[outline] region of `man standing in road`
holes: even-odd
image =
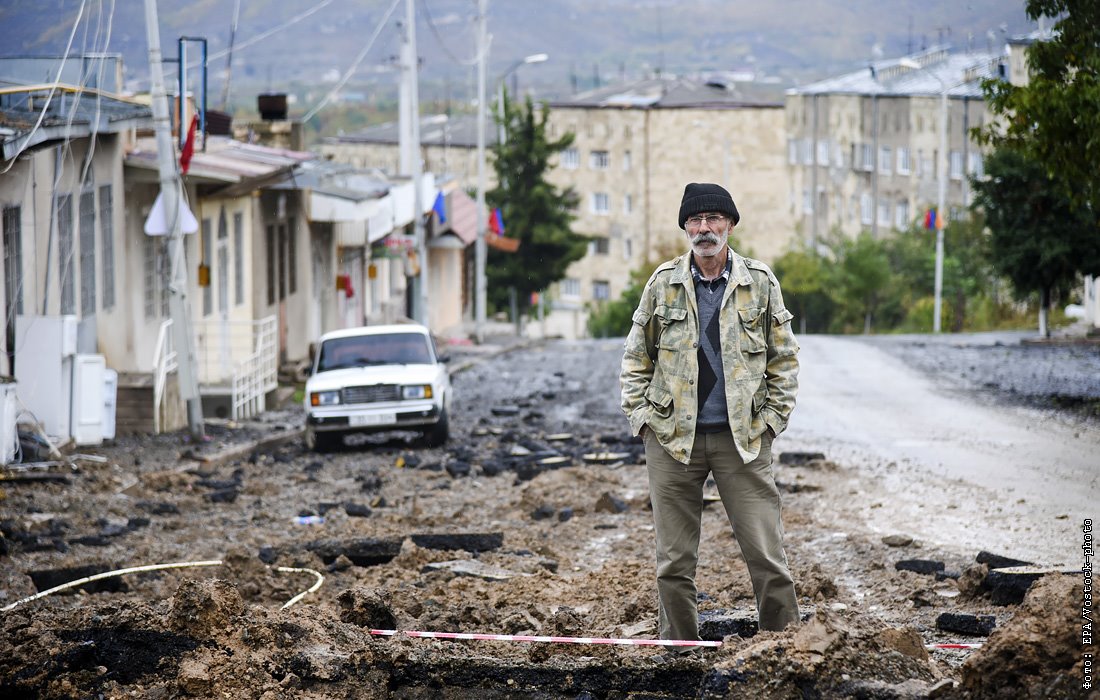
[[[686,186],[679,212],[679,226],[685,230],[691,251],[658,266],[646,285],[626,341],[621,373],[622,406],[633,432],[644,439],[655,528],[660,638],[698,640],[696,574],[704,484],[712,474],[751,577],[761,630],[780,630],[799,619],[795,589],[783,548],[780,499],[771,468],[773,439],[784,430],[795,403],[798,370],[797,345],[776,277],[765,264],[736,254],[726,243],[740,216],[729,193],[718,184],[692,183]]]

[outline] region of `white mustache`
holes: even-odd
[[[702,243],[709,243],[716,244],[720,242],[720,238],[712,232],[705,232],[700,234],[699,234],[692,239],[693,245],[698,245]]]

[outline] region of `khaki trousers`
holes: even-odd
[[[730,431],[697,434],[688,466],[674,459],[663,449],[651,430],[645,430],[646,458],[656,537],[656,556],[659,603],[659,634],[662,639],[698,640],[697,591],[695,581],[700,535],[703,488],[708,475],[712,473],[728,517],[748,568],[756,600],[760,629],[781,630],[788,624],[799,620],[795,589],[783,548],[779,495],[772,472],[771,438],[766,434],[758,457],[747,464],[740,458]]]

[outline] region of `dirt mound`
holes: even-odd
[[[1082,652],[1089,649],[1080,645],[1080,618],[1084,584],[1078,576],[1050,575],[1032,585],[1024,602],[1010,620],[992,634],[984,647],[963,665],[960,697],[989,699],[1050,698],[1100,698],[1100,692],[1085,693],[1080,687],[1084,676]]]

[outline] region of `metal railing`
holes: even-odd
[[[163,322],[160,326],[153,354],[154,398],[154,409],[153,413],[154,433],[161,433],[162,420],[164,393],[168,375],[178,369],[178,357],[174,345],[173,335],[171,329],[173,321],[169,319]]]
[[[277,318],[273,315],[256,321],[232,321],[221,319],[200,322],[195,325],[197,371],[201,385],[228,387],[231,397],[231,419],[236,420],[250,417],[265,410],[265,394],[277,388],[278,370]]]

